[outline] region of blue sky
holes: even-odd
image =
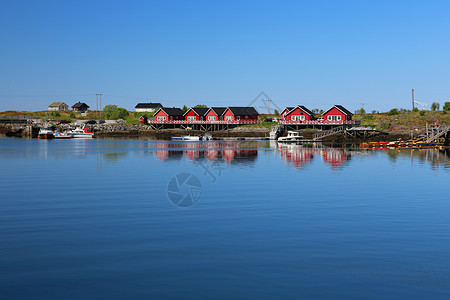
[[[95,93],[103,93],[102,104],[115,104],[131,110],[139,102],[161,102],[167,106],[204,104],[214,106],[246,106],[263,90],[280,107],[301,104],[311,109],[318,108],[326,109],[333,104],[341,104],[353,111],[365,103],[365,109],[385,111],[395,107],[410,108],[411,88],[415,88],[417,100],[426,103],[450,101],[450,1],[91,1],[2,1],[0,6],[0,110],[45,110],[52,101],[64,101],[70,105],[82,100],[95,109]],[[262,112],[262,102],[255,104]]]

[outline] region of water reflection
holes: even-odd
[[[221,161],[225,161],[229,163],[252,162],[256,160],[258,153],[258,149],[253,149],[258,147],[258,143],[246,142],[248,143],[226,142],[191,143],[156,142],[155,145],[156,150],[154,151],[157,158],[161,161],[166,161],[172,159],[180,159],[184,157],[191,161],[205,160],[212,161],[218,160]]]
[[[259,159],[261,152],[269,154],[261,156],[269,160],[273,158],[269,153],[279,156],[286,165],[292,166],[300,171],[309,166],[315,161],[319,161],[331,170],[340,170],[350,165],[353,157],[360,156],[385,155],[394,164],[399,159],[410,159],[412,164],[428,164],[434,169],[450,169],[450,149],[411,149],[377,150],[354,148],[330,147],[319,144],[311,145],[280,144],[274,141],[248,141],[242,142],[238,141],[228,142],[224,141],[202,142],[143,141],[129,140],[66,140],[56,141],[24,139],[0,139],[0,158],[5,159],[13,158],[74,159],[86,159],[95,155],[97,160],[102,159],[105,163],[114,164],[121,160],[128,159],[129,155],[147,156],[151,159],[156,159],[161,162],[186,160],[193,163],[204,162],[212,163],[217,162],[230,165],[237,164],[252,166]]]

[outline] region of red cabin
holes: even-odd
[[[283,120],[288,121],[311,121],[315,119],[314,114],[308,109],[304,106],[299,105],[295,107],[294,107],[288,111],[288,107],[283,110]]]
[[[209,109],[210,108],[190,108],[184,115],[185,120],[188,121],[203,121],[206,119],[205,116]]]
[[[184,120],[184,113],[180,108],[176,108],[175,107],[171,108],[161,108],[156,112],[154,116],[156,121],[167,121]]]
[[[146,125],[144,124],[148,124],[148,118],[145,116],[141,116],[140,119],[140,123]]]
[[[205,114],[205,120],[208,121],[218,121],[223,120],[222,117],[223,114],[227,108],[225,107],[211,107]]]
[[[352,120],[352,116],[353,114],[341,105],[334,105],[333,107],[329,109],[323,114],[323,118],[324,122],[331,122],[348,121]]]
[[[258,119],[259,114],[254,107],[228,107],[223,114],[223,120],[228,121],[257,121]]]

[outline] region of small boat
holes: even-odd
[[[40,139],[52,139],[54,137],[53,132],[52,130],[45,128],[43,128],[39,130],[38,137]]]
[[[178,137],[172,137],[172,140],[185,141],[206,141],[213,140],[211,134],[207,133],[202,136],[203,135],[193,136],[190,135]]]
[[[298,132],[292,131],[288,131],[288,135],[285,137],[280,137],[278,138],[278,142],[296,142],[301,141],[303,140],[303,136],[300,136]]]
[[[67,132],[67,134],[71,136],[71,138],[94,138],[94,133],[92,133],[90,129],[85,127],[83,128],[77,128],[73,130]]]

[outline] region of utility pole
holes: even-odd
[[[269,115],[270,113],[270,104],[271,100],[270,99],[266,100],[263,100],[267,102],[268,112]]]
[[[101,98],[102,94],[99,94],[100,98],[99,96],[100,102],[100,112],[102,109],[101,106],[102,108],[101,102]]]
[[[98,117],[98,94],[96,94],[96,114]]]
[[[414,108],[414,89],[412,89],[412,108],[414,111],[415,106]]]

